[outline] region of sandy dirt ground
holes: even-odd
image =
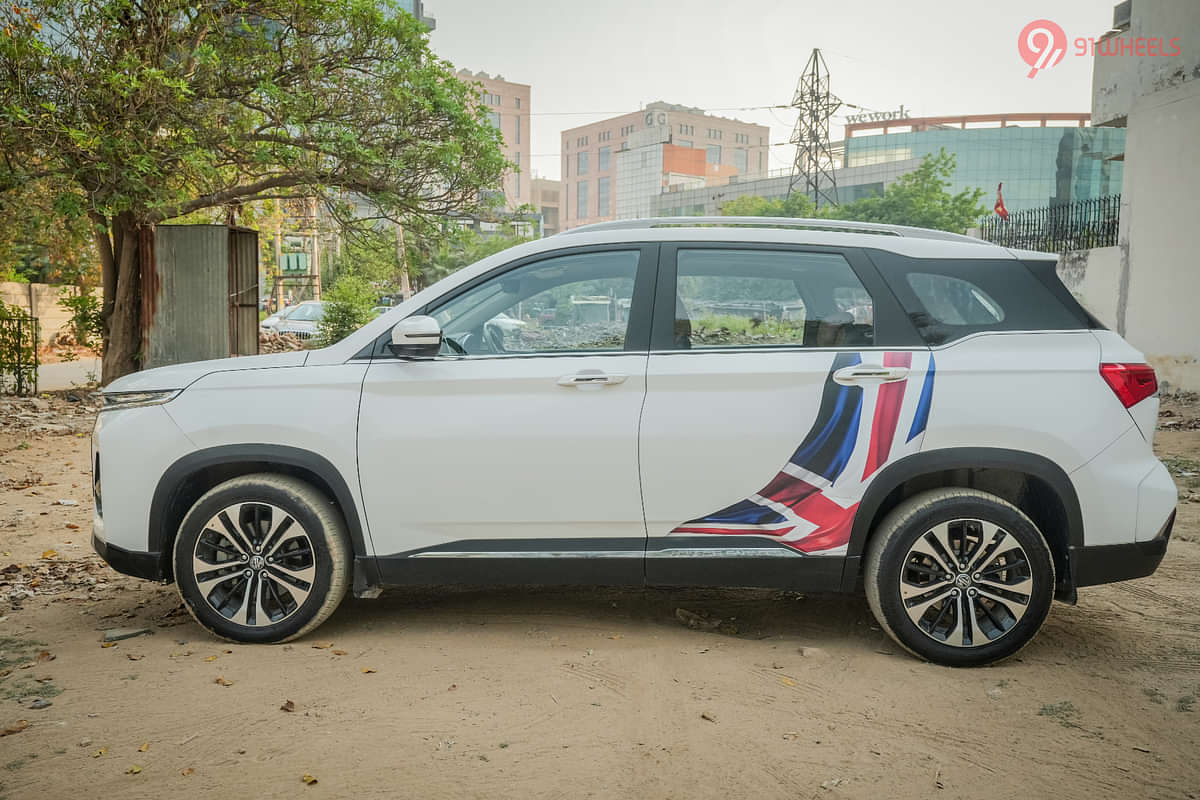
[[[174,589],[125,578],[107,569],[91,551],[87,404],[55,400],[50,409],[68,414],[39,431],[35,416],[0,426],[0,731],[17,731],[0,738],[0,798],[150,797],[565,798],[928,798],[933,797],[1200,798],[1200,406],[1171,404],[1157,443],[1181,485],[1180,520],[1163,566],[1149,579],[1081,591],[1078,606],[1056,604],[1039,638],[1016,659],[991,669],[955,670],[924,664],[903,653],[878,629],[862,597],[727,591],[470,589],[391,592],[374,601],[349,599],[314,636],[283,646],[231,646],[208,637],[181,609]],[[154,632],[102,647],[104,629],[145,626]],[[717,630],[696,630],[679,623],[677,608],[723,622]]]

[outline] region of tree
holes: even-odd
[[[475,88],[457,79],[450,65],[431,54],[423,25],[385,0],[44,0],[35,7],[4,6],[0,20],[0,195],[41,178],[63,182],[55,206],[90,218],[102,269],[105,334],[103,383],[138,369],[141,338],[141,260],[156,224],[206,209],[226,209],[232,218],[242,205],[266,199],[322,197],[331,210],[345,207],[344,197],[359,195],[388,220],[425,219],[474,208],[480,189],[497,185],[507,165],[499,148],[500,137],[475,99]]]
[[[368,322],[378,294],[371,286],[368,280],[362,276],[351,272],[344,272],[325,294],[325,304],[323,316],[318,326],[318,345],[327,346],[336,343]]]
[[[422,289],[459,270],[482,259],[529,240],[516,235],[511,226],[505,226],[499,233],[485,237],[470,229],[459,229],[443,232],[439,235],[429,235],[413,249],[411,267],[414,280]]]
[[[905,225],[963,233],[987,211],[979,202],[984,192],[977,188],[952,194],[947,190],[956,165],[955,156],[942,150],[936,155],[927,155],[917,169],[900,177],[885,189],[882,195],[862,198],[851,203],[822,209],[828,218]]]
[[[900,177],[879,195],[867,197],[846,204],[815,209],[811,200],[806,196],[794,193],[784,198],[773,200],[761,197],[743,196],[722,205],[722,215],[734,215],[821,218],[907,225],[962,233],[987,212],[979,202],[984,193],[979,189],[965,190],[956,194],[947,191],[956,165],[955,157],[942,150],[936,155],[927,155],[917,169]]]

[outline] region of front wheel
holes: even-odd
[[[177,587],[184,604],[199,623],[217,636],[235,641],[265,643],[286,641],[302,636],[320,625],[336,608],[347,590],[351,553],[342,516],[330,500],[306,482],[293,477],[266,473],[237,477],[216,486],[199,499],[184,518],[174,544],[173,557]]]
[[[1034,637],[1047,616],[1052,601],[1055,578],[1051,553],[1039,529],[1021,510],[999,497],[975,490],[954,488],[931,491],[912,497],[889,513],[875,531],[867,547],[864,575],[867,598],[875,617],[895,641],[917,656],[946,666],[974,666],[992,663],[1014,655]]]

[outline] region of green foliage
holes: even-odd
[[[103,332],[103,319],[100,307],[100,302],[93,292],[85,290],[78,290],[73,294],[65,295],[59,299],[58,305],[72,314],[68,323],[75,344],[93,348],[99,346]]]
[[[323,276],[323,282],[336,283],[342,275],[355,274],[375,285],[381,295],[399,291],[401,268],[397,247],[396,234],[393,228],[358,231],[345,240],[340,254],[331,260],[330,266]]]
[[[0,393],[31,394],[36,383],[37,365],[37,330],[33,320],[19,307],[6,305],[0,300]]]
[[[785,198],[771,199],[755,196],[741,196],[723,204],[721,214],[729,216],[752,216],[775,217],[810,218],[816,216],[813,201],[803,194],[793,193]]]
[[[723,314],[703,316],[692,322],[692,340],[702,344],[719,344],[728,345],[761,343],[764,341],[774,343],[802,342],[804,338],[803,321],[785,320],[770,318],[762,319]]]
[[[325,303],[324,314],[318,327],[317,346],[326,346],[336,343],[368,322],[371,318],[371,308],[375,305],[378,294],[364,277],[353,273],[343,273],[323,297]]]
[[[0,191],[0,281],[9,281],[85,285],[96,285],[99,280],[99,266],[91,224],[76,202],[77,194],[59,181],[43,179],[14,187],[8,192]],[[72,201],[64,205],[55,203],[63,191]]]
[[[470,229],[456,229],[425,237],[422,241],[410,249],[410,271],[415,285],[424,288],[470,264],[529,240],[516,235],[510,228],[506,227],[501,232],[491,236],[483,236]]]
[[[64,219],[88,220],[102,268],[106,325],[105,382],[137,368],[140,343],[138,229],[215,208],[236,214],[259,201],[316,197],[332,208],[348,208],[347,197],[362,198],[379,216],[411,223],[476,210],[484,190],[498,185],[508,165],[501,150],[501,138],[477,100],[477,88],[457,78],[453,67],[430,52],[425,26],[385,0],[44,0],[31,6],[0,5],[0,201],[8,202],[21,188],[46,180],[49,206]]]
[[[816,209],[806,196],[794,194],[784,199],[770,200],[760,197],[740,197],[722,205],[722,215],[737,215],[821,218],[907,225],[962,233],[987,212],[979,202],[983,195],[982,189],[965,190],[956,194],[947,191],[956,164],[954,156],[942,150],[939,154],[926,156],[916,170],[902,176],[884,190],[882,195],[863,198],[847,204]]]

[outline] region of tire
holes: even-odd
[[[173,547],[174,574],[181,600],[198,623],[218,637],[237,642],[258,643],[285,642],[305,635],[325,621],[339,605],[348,587],[351,558],[344,519],[329,498],[304,481],[290,476],[262,473],[233,478],[211,489],[192,506],[181,525]]]
[[[1052,555],[1039,529],[1020,509],[999,497],[972,489],[952,488],[919,493],[892,510],[877,527],[868,543],[863,575],[868,603],[881,626],[898,644],[922,659],[948,666],[980,666],[1011,657],[1029,643],[1043,624],[1052,602],[1055,579]]]

